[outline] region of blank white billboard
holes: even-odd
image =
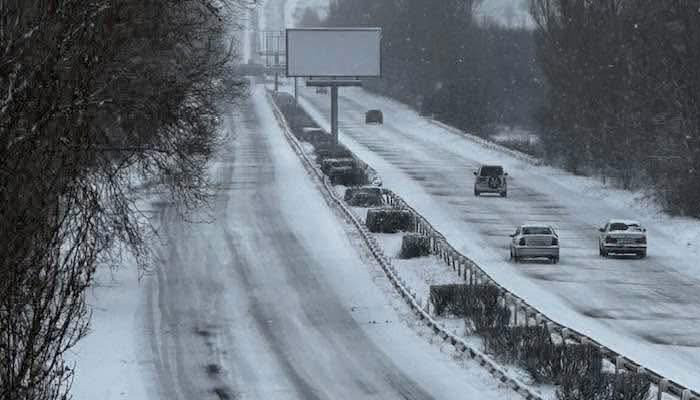
[[[381,75],[381,28],[300,28],[286,30],[287,77],[372,77]]]

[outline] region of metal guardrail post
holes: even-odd
[[[617,374],[621,371],[619,370],[624,370],[624,358],[620,356],[617,356],[615,360],[615,373]]]
[[[664,392],[665,393],[669,383],[670,382],[666,379],[662,379],[657,385],[657,400],[662,400],[663,396]]]

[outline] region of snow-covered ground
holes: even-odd
[[[72,395],[75,400],[114,400],[118,399],[143,400],[154,398],[149,395],[155,388],[153,380],[153,361],[148,350],[145,338],[151,333],[146,331],[143,323],[144,291],[143,283],[148,281],[148,276],[139,281],[137,267],[127,259],[120,269],[113,271],[103,266],[97,273],[95,285],[88,291],[87,300],[92,308],[91,332],[67,355],[76,366]]]

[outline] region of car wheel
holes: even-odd
[[[643,252],[638,253],[638,257],[641,258],[645,258],[646,256],[646,251],[641,251]]]
[[[475,189],[474,192],[474,196],[477,196],[477,198],[480,194],[480,192]]]
[[[512,248],[510,249],[509,260],[513,260],[514,256],[513,257],[513,252]]]
[[[601,246],[599,244],[599,256],[603,256],[603,251]]]
[[[552,258],[552,263],[554,264],[558,264],[559,262],[559,258],[560,257],[556,256]]]
[[[505,198],[506,196],[507,198],[507,192],[505,191],[503,192],[502,193],[501,191],[500,196]]]
[[[606,257],[608,256],[608,252],[606,250],[602,249],[601,250],[601,255],[602,257]]]

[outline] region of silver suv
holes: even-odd
[[[478,196],[483,193],[498,193],[502,197],[507,197],[507,179],[508,174],[504,171],[503,167],[499,165],[482,165],[474,174],[476,177],[474,185],[474,195]]]

